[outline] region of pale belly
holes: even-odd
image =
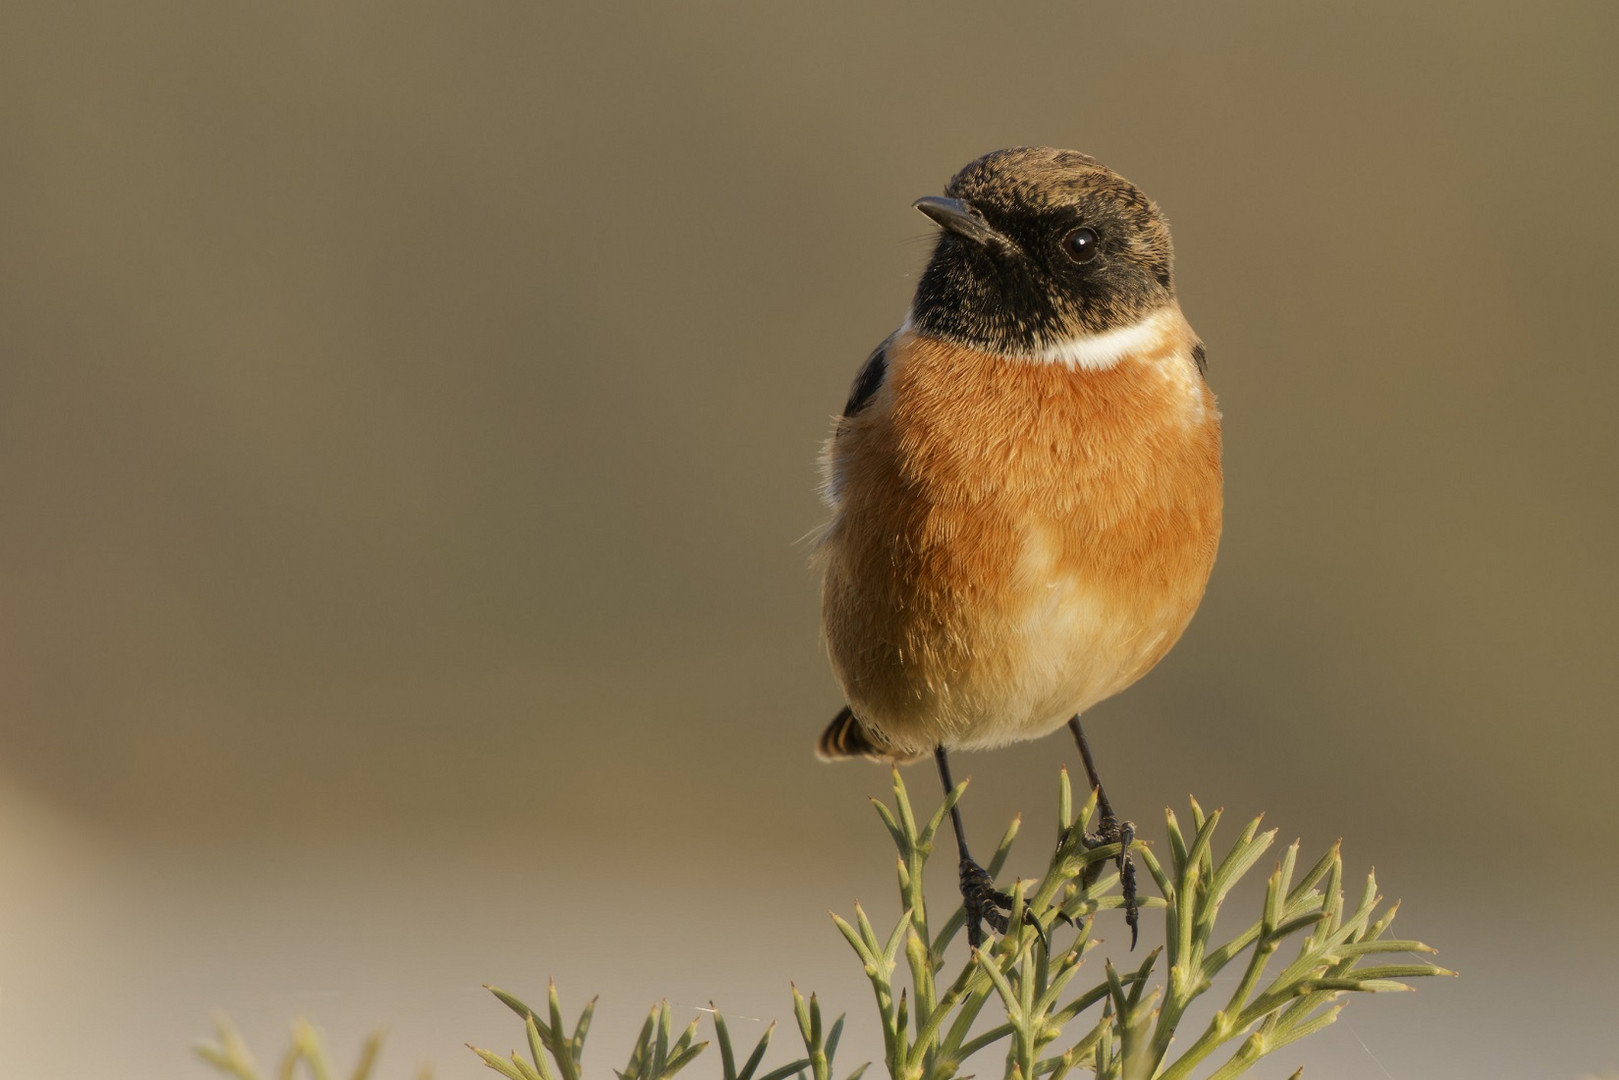
[[[1189,623],[1207,580],[1208,567],[1187,567],[1178,582],[1089,578],[1068,569],[1050,537],[1026,534],[1005,574],[956,588],[942,580],[907,597],[874,597],[843,589],[829,576],[827,627],[832,660],[855,712],[867,729],[897,749],[922,754],[941,744],[949,748],[988,748],[1042,736],[1139,679],[1170,649]],[[857,640],[840,640],[835,627],[867,627]],[[872,600],[890,605],[887,611],[871,610]],[[845,602],[857,610],[834,610]]]
[[[1010,654],[984,670],[982,679],[968,675],[977,692],[978,715],[967,721],[952,740],[963,747],[986,747],[1039,737],[1065,724],[1069,718],[1118,693],[1136,681],[1165,654],[1185,629],[1194,607],[1170,595],[1122,597],[1114,590],[1092,585],[1068,575],[1057,574],[1026,598],[1020,626],[1006,639],[1016,643]]]

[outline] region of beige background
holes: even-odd
[[[840,700],[818,646],[816,589],[800,539],[820,521],[813,458],[858,364],[903,314],[930,228],[908,205],[986,149],[1038,141],[1094,152],[1159,199],[1174,223],[1184,308],[1205,340],[1227,423],[1228,530],[1209,596],[1185,641],[1145,683],[1094,713],[1093,736],[1116,800],[1148,830],[1188,793],[1344,851],[1406,901],[1399,925],[1465,974],[1406,999],[1355,1001],[1335,1030],[1268,1063],[1260,1076],[1565,1078],[1619,1068],[1614,924],[1616,493],[1616,10],[1611,4],[1039,4],[1031,5],[79,4],[12,0],[0,17],[0,1076],[201,1077],[186,1045],[222,1007],[268,1058],[293,1014],[314,1015],[346,1055],[372,1026],[391,1026],[387,1074],[480,1075],[462,1041],[512,1046],[519,1030],[479,983],[535,994],[552,973],[571,1006],[604,994],[590,1065],[619,1064],[646,1004],[667,994],[683,1015],[712,998],[737,1017],[787,1017],[789,978],[852,1013],[846,1068],[877,1045],[867,989],[824,914],[859,897],[891,910],[888,844],[863,799],[888,785],[880,768],[819,766],[809,746]],[[981,847],[1015,809],[1029,812],[1029,867],[1046,843],[1055,768],[1074,754],[1058,739],[960,760]]]

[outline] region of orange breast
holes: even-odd
[[[934,746],[990,746],[1045,733],[1141,677],[1172,647],[1197,608],[1215,556],[1221,524],[1220,433],[1214,401],[1190,359],[1193,340],[1183,322],[1157,349],[1098,372],[1004,359],[915,335],[900,335],[889,347],[887,382],[867,409],[844,422],[829,452],[838,481],[836,513],[822,540],[824,627],[833,665],[861,722],[896,749],[922,753]]]

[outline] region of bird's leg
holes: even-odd
[[[1002,910],[1009,910],[1013,901],[1010,895],[995,889],[992,876],[971,858],[967,845],[961,812],[958,804],[951,807],[951,816],[959,853],[959,880],[963,901],[966,930],[969,948],[977,949],[983,940],[982,922],[987,922],[994,931],[1004,934],[1009,924]],[[950,772],[946,750],[939,744],[934,753],[946,797],[955,787]]]
[[[1088,848],[1116,842],[1121,845],[1117,859],[1126,921],[1131,931],[1131,948],[1136,947],[1139,917],[1134,863],[1129,850],[1135,834],[1133,822],[1119,820],[1115,814],[1098,775],[1092,754],[1080,723],[1080,717],[1076,714],[1067,724],[1073,734],[1084,764],[1090,785],[1095,792],[1101,816],[1098,833],[1086,833],[1082,838]],[[1088,887],[1099,876],[1102,863],[1090,863],[1081,876],[1082,883]]]
[[[951,807],[951,816],[959,853],[959,876],[969,948],[977,949],[983,941],[982,921],[997,933],[1004,934],[1010,925],[1006,913],[1013,907],[1013,899],[1008,893],[996,889],[991,875],[972,859],[969,853],[959,804]],[[936,748],[935,757],[946,796],[954,789],[945,748],[941,745]],[[1037,920],[1025,909],[1024,922],[1034,927],[1044,941],[1044,933]]]

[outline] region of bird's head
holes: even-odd
[[[1013,357],[1048,358],[1076,341],[1124,329],[1175,303],[1172,246],[1168,225],[1155,203],[1132,184],[1085,153],[1040,147],[1022,147],[992,152],[967,165],[947,183],[944,197],[919,198],[914,206],[943,228],[912,303],[911,324],[918,331]]]

